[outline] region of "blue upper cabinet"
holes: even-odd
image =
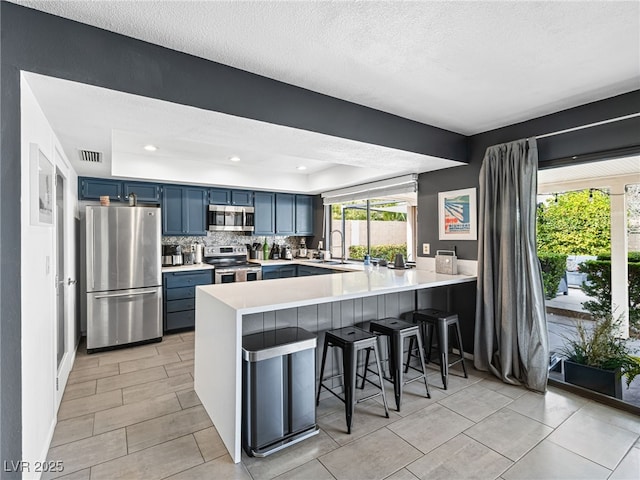
[[[295,233],[298,235],[313,235],[313,197],[306,195],[295,195]]]
[[[99,200],[101,196],[108,196],[112,202],[123,201],[128,201],[130,193],[135,193],[139,202],[147,204],[160,204],[160,185],[153,183],[146,182],[126,181],[109,179],[81,177],[79,180],[79,200]]]
[[[79,178],[79,199],[84,200],[100,200],[100,196],[109,196],[111,201],[121,201],[123,196],[122,185],[122,181],[96,178]]]
[[[160,203],[160,186],[156,184],[141,182],[135,182],[123,181],[124,200],[128,200],[130,193],[135,193],[138,202],[147,203]]]
[[[291,194],[285,194],[277,193],[275,202],[276,206],[276,234],[281,235],[291,235],[295,234],[295,195]]]
[[[207,189],[195,187],[184,187],[183,202],[184,215],[186,219],[186,233],[190,235],[206,235],[207,231],[207,216],[208,194]]]
[[[253,206],[254,204],[253,196],[253,192],[249,191],[241,190],[231,190],[231,204],[238,206]]]
[[[163,227],[163,235],[206,235],[207,230],[206,219],[207,206],[209,200],[208,189],[197,187],[188,187],[169,185],[163,186],[162,205]]]
[[[184,235],[183,216],[183,202],[182,198],[183,192],[183,188],[179,186],[166,185],[163,187],[162,204],[162,217],[163,221],[162,230],[163,235]]]
[[[255,222],[255,226],[254,235],[271,235],[275,234],[275,194],[267,192],[254,192]]]
[[[242,190],[236,190],[217,188],[209,188],[209,203],[216,205],[253,206],[253,192]]]
[[[211,188],[209,191],[209,203],[215,205],[231,205],[231,190],[227,189]]]

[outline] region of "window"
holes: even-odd
[[[344,256],[349,259],[360,260],[368,253],[373,257],[384,258],[391,261],[395,258],[396,253],[401,253],[409,260],[415,260],[415,224],[417,195],[412,194],[330,204],[330,233],[328,240],[332,257],[341,258],[343,254],[343,243],[344,239]]]

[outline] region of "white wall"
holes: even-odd
[[[75,295],[67,295],[66,341],[69,349],[58,372],[56,356],[56,300],[54,279],[56,274],[56,243],[54,223],[50,226],[32,225],[31,218],[32,187],[30,180],[30,158],[31,144],[35,144],[53,164],[59,168],[65,177],[65,192],[67,216],[66,225],[65,268],[71,277],[75,278],[75,252],[74,219],[77,215],[77,177],[66,158],[58,141],[26,81],[21,77],[21,115],[22,143],[21,166],[22,170],[21,189],[21,221],[22,251],[21,265],[22,361],[22,408],[23,430],[22,440],[23,460],[33,465],[37,461],[45,460],[56,423],[56,413],[75,354]],[[23,478],[38,478],[39,474],[25,474]],[[56,390],[56,377],[59,373],[59,390]]]

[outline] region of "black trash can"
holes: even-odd
[[[250,456],[263,457],[303,440],[318,433],[315,407],[316,335],[295,326],[243,336],[242,444],[245,451]]]

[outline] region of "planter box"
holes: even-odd
[[[572,362],[568,360],[563,360],[565,382],[569,383],[607,395],[615,398],[622,399],[622,380],[619,370],[605,370]]]

